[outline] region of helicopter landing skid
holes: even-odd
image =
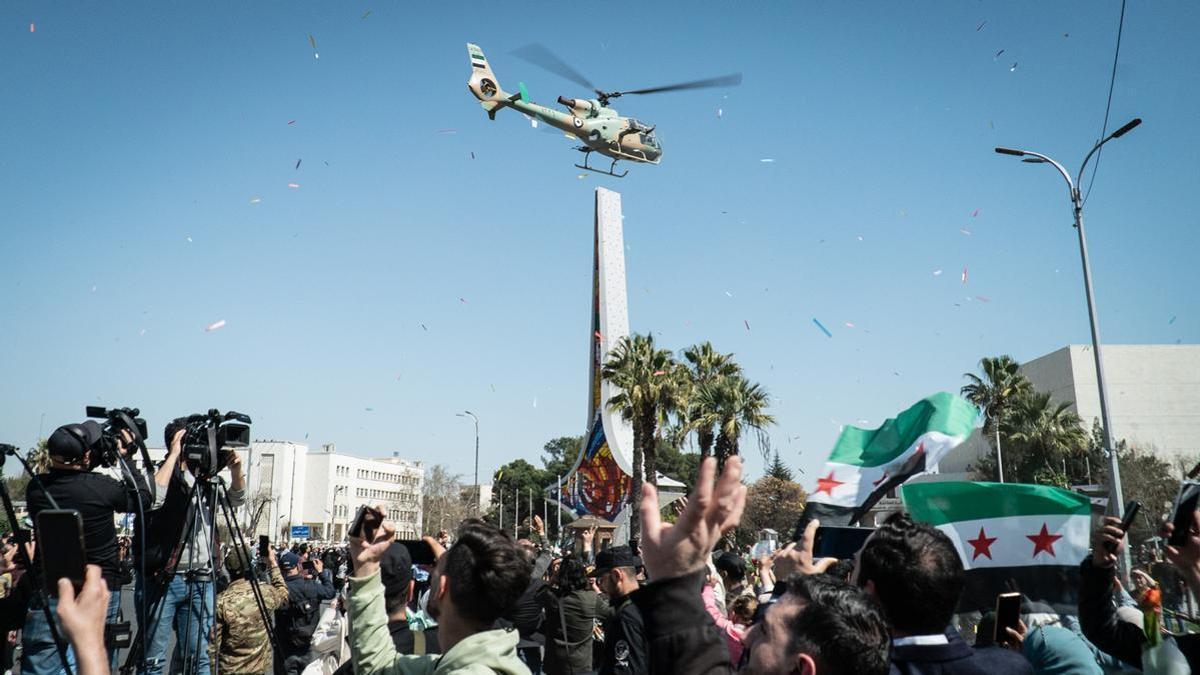
[[[613,159],[609,170],[607,171],[589,166],[588,161],[591,151],[589,150],[584,150],[585,160],[583,164],[575,164],[574,166],[581,169],[612,176],[618,178],[624,178],[628,173],[628,169],[619,174],[615,172],[615,165],[619,159]]]

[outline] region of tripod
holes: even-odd
[[[142,605],[149,605],[151,618],[139,627],[127,659],[119,671],[124,675],[143,670],[149,662],[145,658],[147,640],[153,640],[167,602],[167,592],[179,569],[184,553],[189,554],[189,563],[193,563],[200,545],[206,545],[212,570],[210,578],[211,610],[206,607],[202,597],[199,621],[191,609],[196,596],[196,588],[202,574],[193,570],[184,573],[186,602],[188,606],[187,621],[176,636],[176,654],[181,654],[182,673],[200,675],[206,630],[210,628],[213,617],[208,613],[216,608],[216,566],[220,564],[216,523],[218,510],[224,519],[240,564],[248,581],[277,663],[281,653],[271,622],[271,614],[267,607],[252,564],[247,556],[248,548],[237,520],[223,478],[215,476],[197,479],[191,489],[183,533],[173,548],[170,562],[154,584],[147,577],[142,579]],[[211,665],[214,675],[219,669],[214,661]]]

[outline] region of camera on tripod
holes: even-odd
[[[247,415],[232,410],[222,414],[216,409],[210,409],[207,414],[194,414],[182,420],[184,431],[182,442],[182,453],[197,478],[210,479],[227,466],[232,449],[247,447],[250,443],[250,425],[253,420]]]
[[[91,454],[93,466],[110,467],[118,463],[119,450],[118,439],[121,430],[128,430],[133,436],[135,445],[142,444],[147,435],[147,425],[145,420],[139,417],[140,411],[136,408],[121,408],[107,409],[101,406],[86,406],[86,417],[103,419],[107,421],[101,426],[102,436]]]

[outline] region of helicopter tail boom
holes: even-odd
[[[467,89],[481,102],[481,106],[487,111],[490,118],[494,119],[496,111],[514,101],[522,98],[524,88],[516,94],[510,94],[502,89],[487,60],[482,51],[477,45],[468,43],[467,48],[472,70]]]

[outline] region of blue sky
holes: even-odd
[[[761,3],[611,3],[619,32],[588,3],[490,3],[470,9],[386,3],[49,3],[15,0],[0,5],[0,382],[0,440],[25,445],[94,404],[140,406],[158,435],[168,418],[217,406],[250,413],[256,438],[305,440],[361,455],[400,455],[470,472],[473,436],[463,408],[481,416],[483,475],[517,456],[536,460],[546,439],[585,431],[592,190],[602,184],[623,192],[631,326],[676,349],[707,338],[737,358],[775,396],[773,439],[786,461],[813,474],[845,423],[877,423],[933,391],[957,389],[981,356],[1008,352],[1022,360],[1089,339],[1076,243],[1064,186],[1053,170],[994,155],[995,144],[1039,149],[1075,168],[1101,131],[1119,2]],[[1132,1],[1128,6],[1109,129],[1140,115],[1144,126],[1106,148],[1086,214],[1103,337],[1113,343],[1195,343],[1200,336],[1195,255],[1200,243],[1193,200],[1200,135],[1196,4]],[[666,152],[661,167],[634,167],[624,181],[579,175],[571,145],[504,111],[491,123],[467,91],[466,41],[481,44],[505,88],[523,81],[539,103],[584,91],[509,54],[530,41],[544,42],[603,88],[634,88],[742,71],[741,87],[618,99],[617,110],[657,125]],[[754,474],[762,464],[748,441]]]

